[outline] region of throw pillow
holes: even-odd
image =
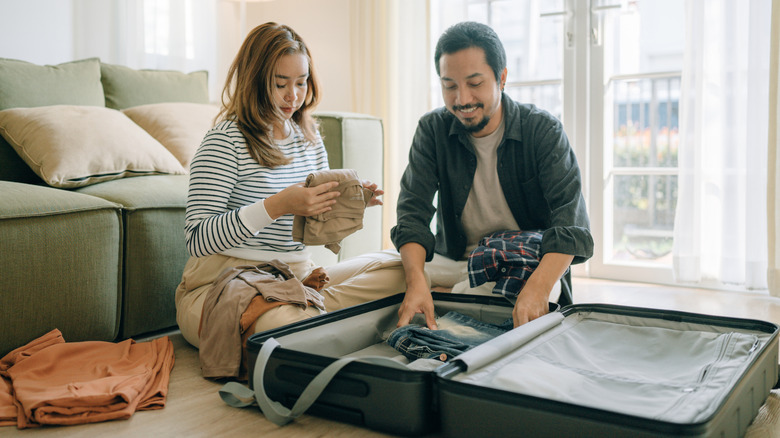
[[[131,176],[162,174],[185,174],[184,170],[173,155],[158,142],[119,111],[101,107],[57,105],[34,108],[17,108],[0,111],[0,133],[41,179],[51,186],[63,188],[81,187],[99,182]]]
[[[137,70],[124,66],[101,63],[101,80],[105,96],[105,106],[110,108],[123,109],[135,106],[156,103],[173,102],[208,103],[208,71],[198,71],[186,74],[182,72],[162,70]]]
[[[168,149],[179,161],[187,169],[204,136],[214,125],[214,120],[219,111],[219,106],[208,104],[184,103],[158,103],[138,106],[122,110],[122,112]]]
[[[0,58],[0,110],[19,107],[33,107],[65,104],[70,105],[86,105],[103,107],[105,103],[102,85],[100,79],[101,72],[99,58],[93,58],[70,62],[57,65],[48,65],[42,66],[19,60]]]

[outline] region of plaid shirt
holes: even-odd
[[[468,260],[469,281],[472,288],[490,281],[497,282],[492,292],[510,298],[516,298],[535,269],[539,264],[541,257],[542,231],[498,231],[483,237],[479,244],[470,254]]]

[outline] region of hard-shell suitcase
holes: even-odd
[[[277,329],[252,335],[247,342],[250,386],[258,353],[266,341],[272,338],[281,344],[273,353],[265,365],[264,389],[269,397],[289,407],[298,399],[305,388],[319,372],[339,358],[364,355],[393,357],[400,355],[383,341],[387,333],[395,328],[398,317],[398,309],[403,299],[403,293],[391,297],[329,313]],[[434,388],[435,374],[431,371],[419,371],[403,367],[395,368],[357,361],[349,364],[336,375],[307,413],[384,432],[407,436],[424,434],[439,429]],[[434,293],[434,302],[437,314],[456,311],[486,322],[497,324],[511,317],[512,305],[502,297]]]
[[[778,379],[778,326],[767,322],[624,306],[578,304],[567,306],[480,345],[430,372],[356,360],[336,371],[329,383],[314,382],[324,387],[307,413],[399,435],[418,435],[441,430],[445,436],[460,437],[487,436],[546,436],[741,437]],[[334,312],[250,337],[248,344],[250,380],[256,366],[263,374],[257,377],[268,397],[290,408],[318,374],[346,357],[381,356],[388,358],[396,354],[383,340],[394,328],[403,294]],[[511,316],[512,307],[503,297],[433,294],[437,315],[453,310],[495,325]],[[281,344],[255,362],[264,345]]]

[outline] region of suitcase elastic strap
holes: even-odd
[[[224,402],[233,407],[245,407],[251,405],[255,399],[259,407],[267,419],[280,426],[285,425],[304,413],[317,399],[329,383],[342,368],[351,362],[358,361],[404,369],[408,369],[402,364],[389,358],[378,356],[350,357],[338,359],[323,369],[306,387],[292,408],[288,409],[280,403],[270,399],[265,392],[263,381],[264,371],[274,349],[280,345],[274,338],[269,338],[263,344],[258,354],[253,375],[253,382],[254,392],[249,388],[236,382],[229,382],[222,387],[219,392],[220,396]]]

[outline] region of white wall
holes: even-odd
[[[73,60],[73,25],[71,17],[71,0],[0,0],[0,57],[18,59],[38,64],[56,64]]]
[[[93,56],[100,57],[104,62],[121,63],[123,49],[115,34],[122,22],[117,15],[122,3],[103,0],[0,0],[0,57],[18,59],[38,64],[55,64]],[[320,110],[352,111],[352,99],[350,63],[350,0],[276,0],[271,2],[247,3],[246,28],[250,29],[267,21],[274,21],[289,25],[299,33],[310,47],[322,87]],[[216,100],[224,84],[226,72],[243,38],[240,34],[239,3],[220,0],[215,0],[217,4],[216,61],[210,85],[212,98]]]
[[[310,49],[315,67],[321,83],[322,100],[317,110],[337,111],[353,111],[352,104],[350,37],[350,0],[276,0],[268,2],[247,3],[247,30],[265,22],[272,21],[292,27],[304,40]]]

